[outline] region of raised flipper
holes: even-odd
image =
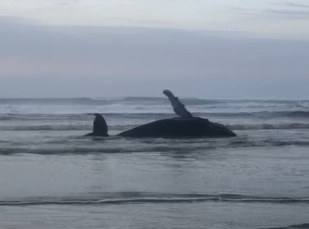
[[[177,115],[183,118],[190,118],[194,117],[192,115],[179,100],[178,97],[175,97],[172,92],[168,90],[164,90],[163,93],[164,94],[167,96],[170,101],[174,111]]]

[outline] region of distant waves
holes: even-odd
[[[192,112],[196,116],[201,116],[205,118],[232,118],[250,118],[265,119],[288,118],[292,118],[309,119],[309,111],[262,111],[258,112]],[[83,119],[90,119],[94,113],[90,112],[80,113],[32,113],[0,113],[0,120],[28,120],[51,119],[61,119],[66,118],[74,120]],[[101,112],[104,116],[108,117],[117,118],[140,118],[144,119],[159,118],[165,118],[176,117],[176,115],[171,112],[167,113],[162,113],[153,111],[145,112],[142,111],[138,112],[127,113],[123,112],[116,113],[106,110]]]
[[[0,116],[6,115],[41,114],[49,115],[54,114],[83,114],[92,113],[115,114],[124,114],[139,115],[143,114],[172,115],[173,111],[168,99],[163,96],[159,98],[133,97],[106,99],[99,98],[95,99],[87,98],[57,99],[0,99]],[[224,117],[270,117],[301,117],[305,118],[309,117],[309,101],[295,101],[273,100],[216,100],[180,98],[180,99],[194,115],[204,115],[212,117],[217,116]]]

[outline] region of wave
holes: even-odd
[[[169,103],[168,99],[164,96],[160,97],[132,97],[128,97],[118,98],[39,98],[35,99],[29,98],[5,99],[0,99],[0,105],[107,105],[115,103],[130,103],[139,104],[143,103],[154,104],[165,104]],[[213,104],[230,103],[226,100],[202,99],[194,98],[182,98],[180,99],[190,105],[202,105]],[[238,101],[229,101],[232,103],[245,102],[240,100]]]
[[[303,224],[292,225],[281,227],[275,227],[263,228],[259,228],[262,229],[309,229],[309,223],[305,223]]]
[[[4,98],[0,99],[0,104],[60,104],[78,104],[101,103],[108,103],[122,101],[134,102],[153,101],[168,101],[166,97],[162,95],[163,96],[157,97],[144,97],[138,96],[116,97],[101,97],[91,98],[87,97],[73,98]],[[199,104],[207,104],[234,103],[238,104],[242,103],[268,104],[293,104],[306,105],[309,101],[307,100],[276,100],[272,99],[268,100],[254,99],[209,99],[189,97],[184,97],[180,97],[181,100]]]
[[[9,113],[1,114],[0,112],[0,121],[18,121],[16,120],[25,121],[32,121],[47,120],[51,121],[56,120],[67,120],[74,121],[93,120],[93,114],[96,113],[102,113],[102,116],[103,114],[105,118],[122,119],[120,120],[127,119],[140,119],[155,120],[161,118],[169,118],[174,117],[176,116],[172,113],[123,113],[125,112],[119,113],[98,112],[94,112],[92,113],[89,112],[85,113],[58,113],[60,114],[55,113],[49,114],[37,113],[21,114],[22,113],[15,114]]]
[[[283,147],[287,146],[308,147],[309,145],[309,141],[301,140],[284,140],[266,139],[254,140],[240,137],[229,139],[186,139],[182,140],[164,139],[124,139],[116,136],[107,139],[99,137],[88,139],[65,139],[46,141],[40,145],[36,142],[19,143],[13,142],[3,142],[3,143],[0,149],[0,155],[28,154],[49,155],[78,155],[101,154],[114,154],[119,153],[123,154],[136,153],[161,153],[166,154],[170,153],[183,154],[192,154],[197,153],[201,155],[206,151],[217,149],[246,148],[271,147]]]
[[[30,126],[26,125],[18,126],[2,126],[1,129],[3,131],[92,131],[92,124],[82,125],[62,125],[56,124],[58,125],[36,125]],[[309,123],[280,123],[278,124],[243,124],[225,125],[229,128],[233,130],[240,130],[238,131],[245,130],[286,130],[309,129]],[[135,127],[138,125],[113,125],[108,127],[110,131],[121,131],[130,129]]]
[[[91,131],[92,127],[92,125],[36,125],[34,126],[2,126],[1,129],[3,131],[71,131],[86,130]]]
[[[167,98],[163,96],[161,98],[143,97],[131,97],[107,99],[105,98],[92,98],[42,99],[0,99],[0,113],[10,115],[21,114],[84,114],[88,113],[131,114],[173,114],[171,105]],[[194,115],[203,115],[213,117],[234,117],[263,118],[268,117],[270,118],[274,116],[279,117],[283,116],[294,117],[308,117],[309,101],[301,101],[247,100],[218,100],[189,98],[180,99]],[[13,117],[0,117],[4,120],[7,119],[9,120]]]
[[[305,118],[309,118],[309,111],[291,111],[287,112],[284,111],[280,112],[275,112],[274,111],[275,115],[287,117]]]
[[[3,105],[103,105],[110,104],[117,100],[118,99],[113,100],[103,99],[80,98],[39,98],[35,99],[29,98],[19,98],[15,99],[0,99],[0,104]]]
[[[57,124],[59,125],[37,125],[29,126],[25,125],[21,126],[2,126],[1,129],[3,131],[86,131],[90,132],[92,129],[92,124],[84,125],[61,125]],[[137,126],[138,125],[112,125],[114,126],[109,126],[109,130],[112,131],[121,131],[130,129]]]
[[[210,195],[206,194],[155,194],[151,195],[142,193],[128,193],[130,194],[122,193],[115,193],[104,196],[105,195],[93,197],[92,196],[86,197],[79,197],[73,198],[69,197],[55,198],[34,198],[14,200],[4,200],[0,201],[0,206],[18,206],[41,205],[103,205],[136,204],[143,204],[182,203],[211,202],[222,202],[245,203],[261,203],[284,204],[309,204],[309,198],[302,198],[280,197],[279,198],[273,197],[267,197],[243,195],[231,194]]]
[[[299,129],[309,129],[309,123],[280,123],[278,124],[243,124],[227,125],[227,127],[233,130],[280,130]]]
[[[87,112],[79,111],[59,113],[56,112],[54,113],[4,113],[0,114],[0,120],[6,121],[11,120],[30,120],[59,119],[82,120],[89,119],[89,117],[95,113],[102,113],[104,116],[113,118],[132,119],[136,118],[145,119],[152,119],[165,118],[176,117],[169,107],[166,110],[157,112],[155,109],[150,110],[148,109],[144,109],[132,110],[120,109],[117,112],[104,109],[100,110],[96,110],[92,112]],[[265,119],[288,118],[294,118],[309,119],[309,111],[274,111],[276,112],[269,111],[247,112],[196,112],[192,111],[193,115],[202,117],[207,118],[227,118],[231,119],[236,118]]]
[[[309,111],[263,111],[260,111],[256,112],[234,112],[214,113],[206,113],[208,112],[202,113],[197,113],[199,114],[214,117],[236,118],[264,118],[262,119],[269,118],[309,118]]]
[[[282,118],[309,118],[309,111],[291,111],[287,110],[289,111],[267,111],[247,112],[227,112],[217,113],[211,112],[213,113],[207,112],[197,112],[193,114],[197,115],[195,116],[200,115],[212,117],[231,118],[256,118],[261,119]]]
[[[213,149],[216,147],[208,146],[203,146],[191,148],[189,147],[177,147],[163,146],[141,147],[130,147],[77,147],[73,148],[73,147],[69,148],[65,147],[49,148],[43,148],[29,149],[29,147],[21,148],[23,147],[17,148],[3,148],[5,147],[0,148],[0,155],[28,154],[49,155],[66,155],[70,154],[77,155],[102,154],[130,153],[165,152],[163,153],[174,152],[179,152],[177,153],[184,152],[190,150],[206,150]],[[102,141],[102,139],[98,139],[97,141]]]

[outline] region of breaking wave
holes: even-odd
[[[59,125],[61,124],[51,125],[22,125],[16,126],[12,125],[2,126],[1,129],[3,131],[90,131],[92,128],[92,124],[90,121],[89,124],[83,124],[85,125],[78,124],[72,125],[74,124],[67,124]],[[267,123],[263,124],[243,124],[225,125],[229,128],[233,130],[283,130],[304,129],[309,129],[309,123],[279,123],[273,124]],[[132,125],[109,125],[109,130],[113,130],[120,131],[127,130],[133,128],[137,126],[137,124]]]
[[[121,119],[149,119],[166,118],[175,117],[175,115],[171,113],[126,113],[122,112],[116,113],[106,113],[106,111],[105,111],[100,112],[74,113],[49,114],[39,113],[34,113],[24,114],[10,113],[0,114],[0,121],[32,121],[47,120],[51,121],[58,120],[68,120],[75,121],[92,120],[93,118],[93,114],[96,113],[100,113],[105,116],[104,117],[108,118]]]
[[[112,110],[101,108],[92,112],[88,110],[85,112],[81,110],[62,112],[56,112],[48,113],[48,111],[37,112],[33,112],[33,110],[28,111],[24,113],[13,113],[15,112],[1,113],[0,111],[0,120],[6,121],[11,120],[57,120],[61,119],[82,120],[89,119],[92,114],[97,113],[102,113],[105,117],[122,118],[129,118],[151,119],[166,118],[175,117],[175,116],[169,107],[160,109],[156,110],[155,108],[149,109],[139,109],[135,110],[135,108],[126,110],[124,109]],[[275,111],[273,112],[269,111],[247,112],[204,112],[191,110],[194,116],[198,116],[206,118],[229,118],[233,119],[236,118],[265,119],[288,118],[292,118],[309,119],[309,111]]]
[[[280,130],[299,129],[309,129],[309,123],[281,123],[277,124],[243,124],[231,125],[227,125],[227,127],[233,130]]]
[[[236,118],[285,118],[309,118],[309,111],[273,111],[275,112],[267,111],[260,111],[258,112],[234,112],[228,113],[230,112],[222,113],[199,113],[202,114],[207,115],[213,117],[217,117]]]
[[[68,197],[58,198],[34,198],[14,200],[5,200],[0,201],[0,206],[18,206],[41,205],[103,205],[136,204],[146,204],[151,203],[151,204],[174,203],[185,203],[208,202],[222,202],[245,203],[261,203],[284,204],[309,204],[309,198],[298,198],[282,197],[278,198],[274,197],[250,196],[245,195],[229,194],[212,195],[202,194],[163,194],[131,193],[114,193],[106,196],[86,197],[72,198]]]
[[[303,223],[305,224],[290,225],[289,226],[277,227],[261,228],[259,229],[309,229],[309,223]]]
[[[66,139],[46,141],[41,144],[34,142],[21,143],[9,142],[4,142],[0,150],[0,155],[28,154],[49,155],[78,155],[101,154],[111,154],[120,153],[124,154],[131,153],[181,153],[189,154],[198,153],[199,155],[203,152],[216,149],[258,147],[276,147],[293,146],[304,147],[309,146],[309,141],[303,140],[287,140],[265,139],[257,139],[257,140],[239,137],[228,139],[199,139],[185,140],[159,139],[124,139],[115,136],[107,139],[98,137],[90,140],[84,139]]]

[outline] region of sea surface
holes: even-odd
[[[309,228],[309,101],[257,100],[221,100],[181,99],[190,111],[195,115],[226,125],[237,133],[238,137],[225,139],[133,139],[116,137],[102,138],[82,137],[92,131],[93,113],[102,113],[108,124],[110,134],[115,134],[147,122],[175,116],[167,98],[142,98],[128,97],[109,99],[100,98],[52,99],[0,99],[0,229],[92,229],[96,228],[115,229],[121,228],[132,229],[157,228],[180,229],[189,229],[278,228],[282,229],[295,228]]]

